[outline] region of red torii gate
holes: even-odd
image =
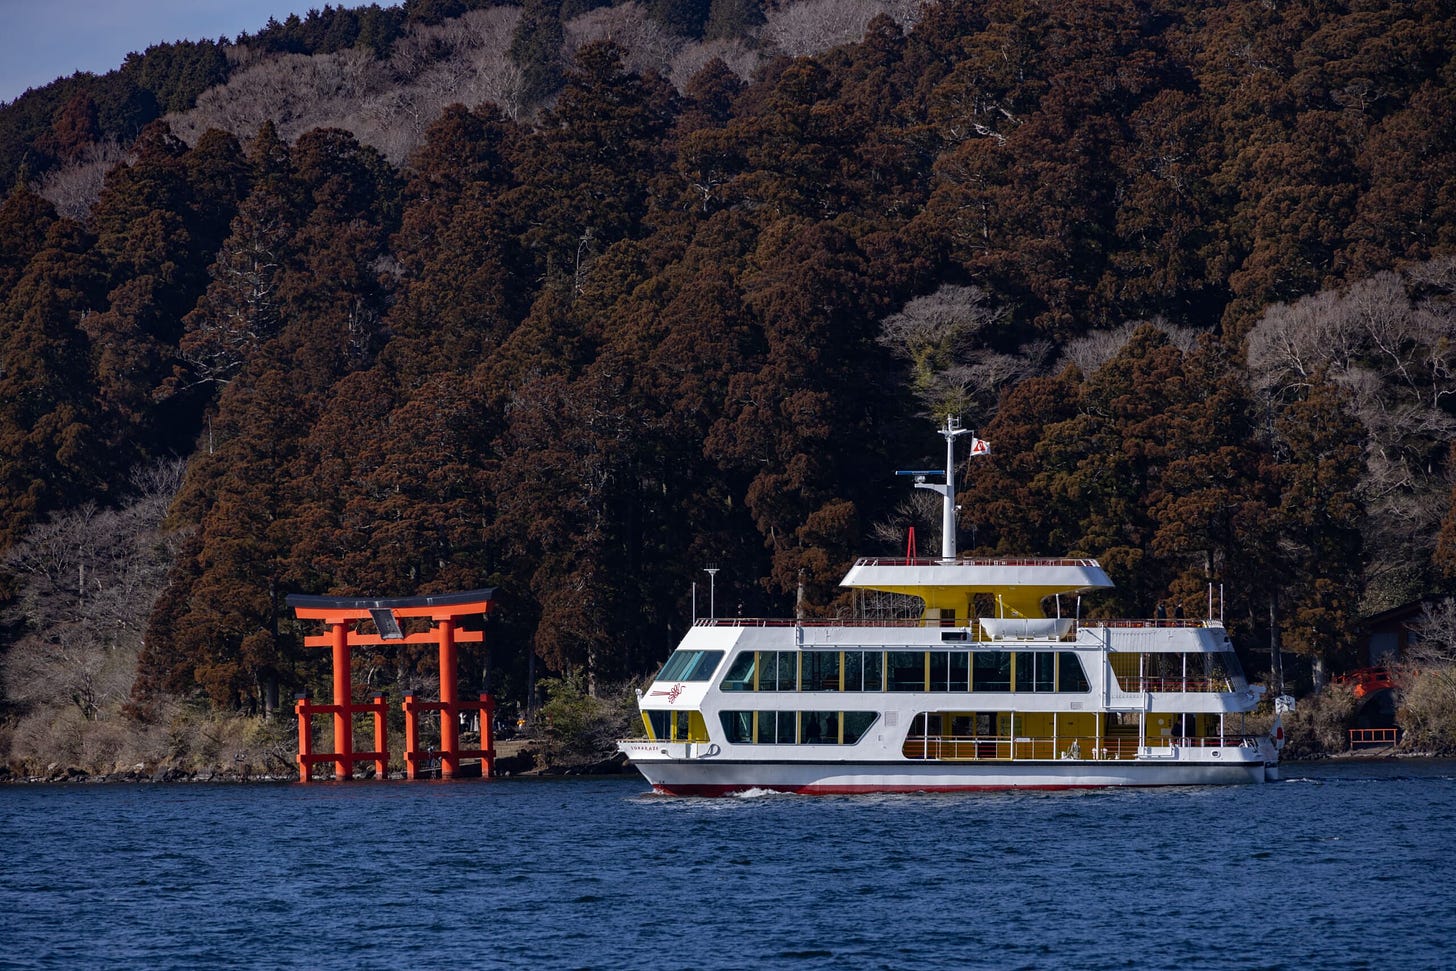
[[[327,633],[305,637],[304,647],[332,648],[333,704],[314,704],[303,696],[295,704],[299,727],[299,781],[308,782],[314,763],[334,762],[336,780],[350,779],[356,762],[375,762],[377,778],[385,777],[389,757],[385,723],[385,700],[377,694],[371,703],[355,704],[352,700],[351,660],[353,647],[401,644],[438,644],[441,700],[424,703],[407,694],[402,706],[406,717],[406,776],[412,780],[431,755],[418,747],[418,718],[421,711],[439,711],[441,778],[450,779],[458,775],[461,758],[480,758],[482,777],[489,777],[494,759],[492,732],[493,698],[483,692],[477,701],[459,701],[456,696],[456,644],[484,642],[483,631],[458,630],[459,618],[490,613],[494,589],[490,588],[447,594],[387,599],[287,595],[286,602],[300,620],[320,620],[329,626]],[[313,753],[311,719],[315,714],[333,715],[334,752]],[[480,712],[480,748],[467,750],[459,748],[459,713],[466,711]],[[357,753],[353,746],[353,714],[374,714],[374,750]],[[405,634],[400,626],[400,619],[427,618],[433,623],[429,631]],[[360,633],[354,626],[360,621],[373,620],[378,633]]]

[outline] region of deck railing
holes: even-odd
[[[1117,676],[1119,689],[1124,693],[1160,692],[1215,693],[1228,693],[1235,690],[1229,678],[1217,677],[1155,677]]]
[[[973,632],[972,639],[989,641],[994,639],[982,637],[978,622],[969,623],[963,618],[802,618],[723,617],[700,618],[695,621],[695,626],[750,627],[786,627],[923,628],[967,629]],[[1220,622],[1200,619],[1190,620],[1121,619],[1117,620],[1084,619],[1080,621],[1080,627],[1130,629],[1220,627]],[[1076,623],[1063,640],[1076,640]]]
[[[953,566],[969,566],[1096,567],[1100,566],[1097,560],[1086,558],[1026,557],[991,558],[978,557],[960,557],[955,560]],[[937,566],[946,563],[942,558],[932,557],[904,558],[884,557],[865,557],[857,560],[855,566]]]
[[[936,761],[1092,760],[1132,760],[1138,757],[1142,748],[1166,749],[1172,746],[1199,748],[1232,747],[1257,747],[1261,736],[1227,734],[1223,736],[1150,738],[1142,746],[1136,737],[1059,736],[1054,738],[1015,736],[910,736],[902,745],[902,754],[909,759]]]

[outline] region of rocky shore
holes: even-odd
[[[93,772],[77,766],[51,762],[42,770],[0,763],[0,784],[115,783],[286,783],[298,781],[292,766],[283,766],[276,764],[259,767],[245,761],[234,765],[193,768],[175,765],[151,765],[140,763],[106,772]],[[619,753],[599,760],[554,762],[542,758],[542,747],[531,739],[500,742],[496,745],[495,776],[502,778],[528,776],[590,776],[618,774],[631,771],[625,757]],[[374,778],[373,766],[361,765],[354,776],[358,780]],[[405,772],[398,770],[389,772],[388,779],[404,780]],[[478,764],[473,767],[478,776]]]

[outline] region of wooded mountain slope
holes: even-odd
[[[526,654],[597,680],[637,675],[663,658],[691,617],[691,583],[716,563],[719,613],[790,614],[800,585],[811,614],[847,609],[835,585],[854,554],[901,550],[910,521],[928,549],[935,529],[889,472],[939,455],[935,418],[959,413],[994,449],[970,465],[962,499],[963,550],[1097,555],[1119,586],[1089,611],[1151,613],[1154,600],[1173,596],[1200,614],[1213,583],[1246,652],[1274,642],[1318,660],[1349,660],[1359,614],[1448,588],[1456,574],[1451,455],[1456,327],[1456,22],[1451,3],[988,2],[927,4],[910,32],[881,16],[856,44],[761,64],[751,82],[714,60],[678,87],[656,72],[631,70],[613,43],[581,46],[548,108],[524,122],[489,104],[445,109],[401,166],[337,127],[284,139],[271,121],[241,138],[215,130],[184,143],[163,122],[147,126],[80,221],[20,185],[0,205],[0,527],[17,604],[91,597],[80,549],[40,570],[24,558],[38,525],[86,506],[128,507],[130,471],[179,454],[188,465],[168,521],[170,571],[144,623],[95,638],[139,649],[138,695],[203,692],[218,706],[241,706],[313,677],[282,599],[289,592],[392,595],[495,585],[505,608],[490,636],[495,685],[520,694]],[[376,689],[413,684],[429,659],[396,654],[360,660]],[[12,611],[12,637],[49,651],[44,612]]]

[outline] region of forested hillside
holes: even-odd
[[[992,455],[968,464],[961,499],[961,549],[1100,557],[1119,589],[1085,608],[1148,615],[1155,600],[1173,596],[1197,615],[1219,589],[1247,664],[1268,667],[1275,643],[1312,661],[1299,676],[1352,661],[1354,623],[1362,614],[1452,589],[1456,581],[1456,11],[1446,3],[936,2],[877,17],[859,41],[790,57],[768,28],[812,23],[834,6],[751,3],[616,5],[584,16],[648,22],[671,51],[651,61],[624,43],[569,39],[554,3],[407,5],[448,12],[413,32],[400,12],[385,17],[395,30],[233,67],[227,81],[145,126],[94,191],[62,213],[24,173],[0,206],[0,547],[6,548],[8,713],[41,718],[23,684],[99,684],[105,660],[136,658],[135,683],[123,671],[105,696],[59,686],[88,720],[166,697],[257,710],[318,676],[284,607],[288,592],[396,595],[495,586],[504,607],[488,635],[492,685],[522,698],[527,657],[595,684],[639,675],[664,657],[691,618],[693,584],[714,564],[719,613],[822,614],[849,609],[835,584],[855,554],[904,550],[904,526],[933,544],[937,520],[921,512],[891,470],[935,460],[934,422],[955,413],[992,443]],[[361,109],[394,90],[417,105],[447,104],[449,72],[429,75],[436,102],[417,98],[425,71],[380,75],[301,131],[277,108],[260,113],[257,84],[271,70],[391,64],[407,38],[440,37],[433,64],[475,64],[456,78],[461,103],[420,115],[416,134]],[[399,651],[360,659],[360,679],[395,694],[430,676],[430,660]],[[520,57],[529,40],[572,57],[554,74],[551,58],[486,62],[489,35]],[[713,57],[684,77],[671,58],[715,43],[745,59]],[[514,104],[489,103],[485,81],[507,85]],[[694,8],[691,24],[664,25],[662,10]],[[185,459],[173,502],[167,462]]]

